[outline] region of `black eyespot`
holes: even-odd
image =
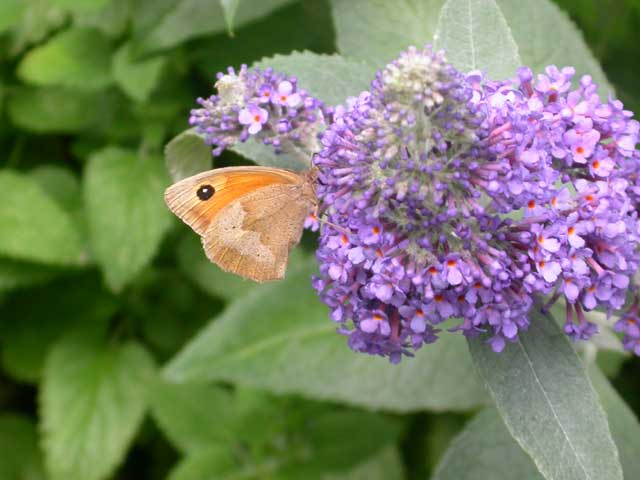
[[[198,188],[197,193],[198,198],[203,201],[209,200],[214,194],[215,190],[213,186],[206,184],[207,185],[202,185]]]

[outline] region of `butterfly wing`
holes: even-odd
[[[212,221],[219,213],[224,208],[248,193],[270,185],[301,185],[305,179],[296,173],[286,170],[268,167],[249,166],[247,167],[232,167],[216,169],[198,174],[180,181],[167,188],[165,192],[165,201],[171,211],[201,236],[205,234]],[[213,194],[208,198],[198,195],[199,189],[210,186]]]
[[[246,194],[228,205],[215,216],[202,240],[204,249],[209,259],[226,271],[260,282],[282,279],[284,275],[290,250],[298,243],[302,234],[304,219],[315,207],[314,199],[304,194],[300,185],[275,184],[267,186]]]

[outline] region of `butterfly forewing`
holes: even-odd
[[[204,235],[213,218],[227,205],[246,194],[268,185],[277,184],[299,184],[302,180],[298,174],[285,170],[266,167],[231,167],[207,171],[180,181],[168,188],[165,192],[165,200],[171,211],[200,235]],[[199,189],[209,186],[212,190],[212,195],[208,198],[203,200],[198,194]]]
[[[301,194],[301,186],[291,185],[271,185],[259,189],[246,195],[226,207],[213,221],[203,239],[203,245],[208,258],[225,270],[261,282],[283,278],[290,250],[298,243],[302,234],[304,219],[314,207],[313,200]]]

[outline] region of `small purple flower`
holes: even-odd
[[[276,91],[273,92],[271,96],[271,101],[275,104],[290,107],[296,107],[300,104],[302,100],[299,94],[294,92],[294,86],[290,81],[286,80],[279,83]]]
[[[240,110],[238,117],[240,124],[249,126],[248,133],[253,135],[261,131],[263,125],[268,121],[268,112],[264,109],[250,104],[247,108]]]

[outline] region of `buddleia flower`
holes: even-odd
[[[206,143],[213,147],[212,151],[214,155],[219,155],[227,148],[238,142],[243,142],[252,137],[267,145],[271,145],[277,153],[284,151],[300,152],[308,159],[318,147],[318,133],[324,129],[325,122],[324,105],[320,101],[298,86],[297,78],[270,70],[248,69],[244,64],[237,72],[231,67],[224,73],[218,73],[216,84],[217,93],[206,98],[197,98],[200,108],[192,109],[189,121],[196,131],[204,136]]]
[[[388,357],[393,363],[437,338],[443,329],[459,331],[471,337],[488,331],[490,344],[497,353],[529,326],[531,308],[544,297],[548,305],[562,296],[568,301],[566,332],[574,338],[587,339],[596,329],[585,319],[584,311],[598,307],[617,310],[624,302],[623,293],[638,265],[636,216],[618,160],[632,140],[617,141],[634,128],[624,124],[628,117],[613,100],[606,104],[596,103],[595,87],[587,78],[576,92],[571,90],[572,69],[549,68],[535,83],[529,69],[520,69],[515,80],[492,83],[477,71],[464,75],[447,63],[443,53],[426,49],[411,48],[377,74],[369,90],[335,110],[333,123],[322,137],[322,148],[315,161],[320,172],[318,192],[326,225],[322,228],[317,255],[321,272],[313,283],[353,350]]]

